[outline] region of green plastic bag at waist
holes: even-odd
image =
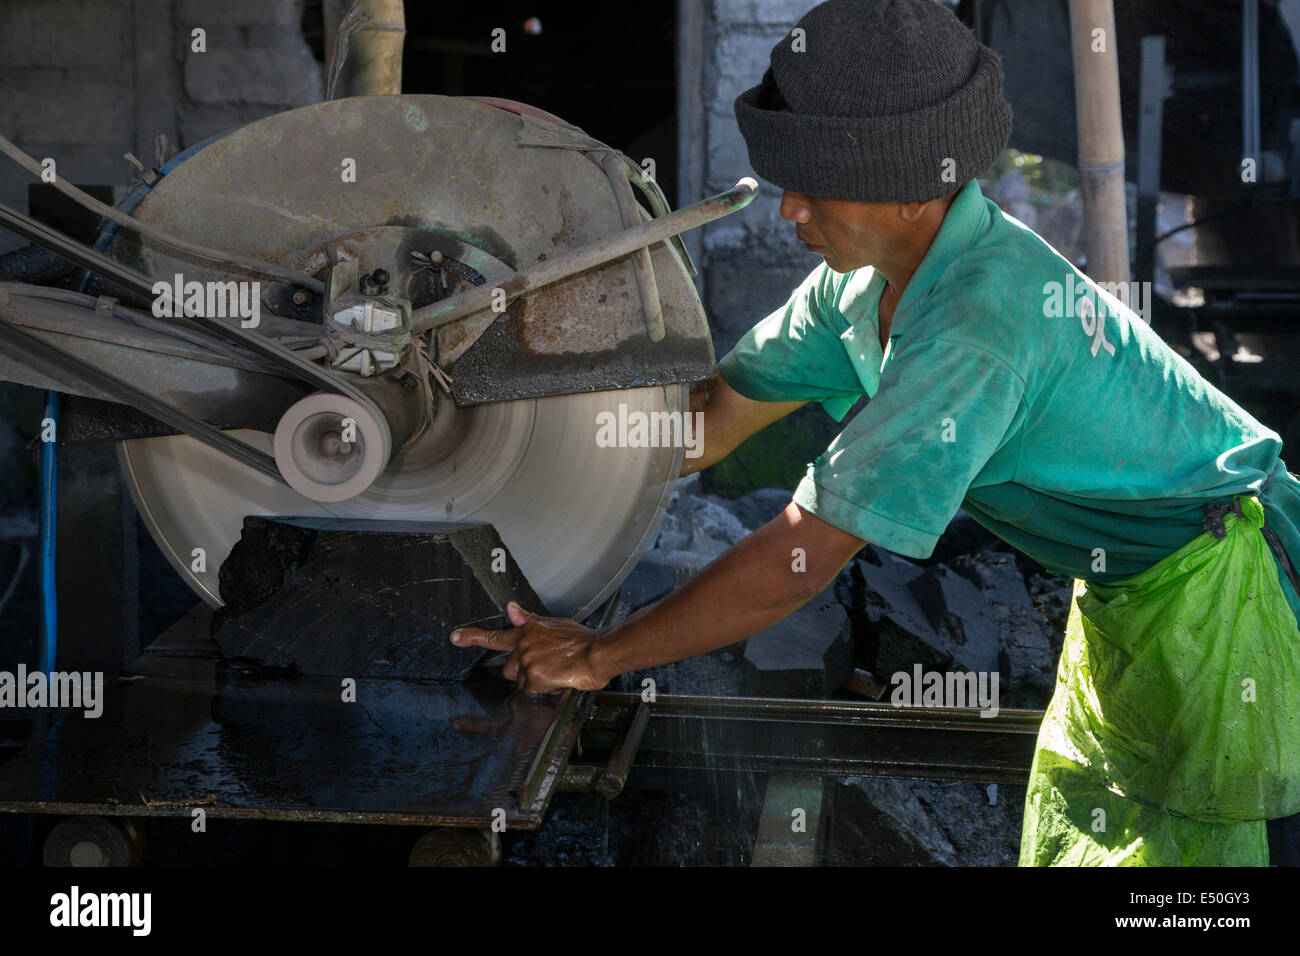
[[[1070,756],[1121,796],[1186,817],[1215,822],[1269,819],[1300,811],[1300,631],[1278,581],[1276,565],[1263,535],[1264,511],[1257,498],[1236,498],[1242,514],[1226,513],[1222,540],[1206,532],[1146,571],[1112,585],[1079,584],[1069,622],[1058,675],[1068,691],[1052,703]]]

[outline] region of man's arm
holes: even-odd
[[[756,401],[742,396],[727,384],[719,371],[715,378],[693,383],[691,389],[691,412],[703,412],[703,454],[697,458],[684,458],[680,476],[684,477],[717,463],[755,433],[806,404],[806,402],[770,402]]]
[[[529,693],[543,693],[566,686],[595,691],[620,674],[674,662],[734,643],[779,622],[826,588],[866,542],[824,522],[792,503],[778,517],[735,544],[677,590],[616,625],[594,631],[572,621],[510,610],[512,629],[496,631],[465,627],[452,634],[453,643],[513,651],[502,673]]]

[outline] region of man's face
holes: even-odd
[[[881,263],[883,256],[898,245],[898,230],[903,224],[898,215],[898,203],[872,203],[807,196],[786,190],[783,194],[780,210],[783,217],[795,224],[795,234],[815,253],[823,255],[829,268],[841,273]]]

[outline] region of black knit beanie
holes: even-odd
[[[790,114],[759,107],[759,85],[739,95],[734,107],[754,171],[773,184],[805,195],[871,202],[919,202],[946,196],[993,164],[1007,143],[1011,126],[1011,109],[1002,94],[1003,70],[997,54],[979,42],[951,11],[932,0],[828,0],[809,11],[797,24],[805,33],[788,35],[772,49],[769,76],[791,108]]]

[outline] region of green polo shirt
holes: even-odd
[[[985,198],[973,179],[961,189],[895,310],[887,349],[880,347],[877,305],[886,280],[869,267],[841,275],[820,264],[781,307],[754,326],[718,364],[723,377],[739,394],[760,401],[814,401],[839,422],[863,394],[871,399],[808,470],[793,498],[801,507],[851,534],[905,556],[927,558],[959,507],[995,534],[1059,574],[1109,583],[1145,570],[1201,533],[1206,503],[1257,492],[1271,471],[1275,474],[1261,500],[1293,563],[1300,569],[1300,485],[1279,463],[1281,439],[1199,375],[1119,299],[1094,284],[1040,237]],[[1283,582],[1294,610],[1300,615],[1300,598]]]

